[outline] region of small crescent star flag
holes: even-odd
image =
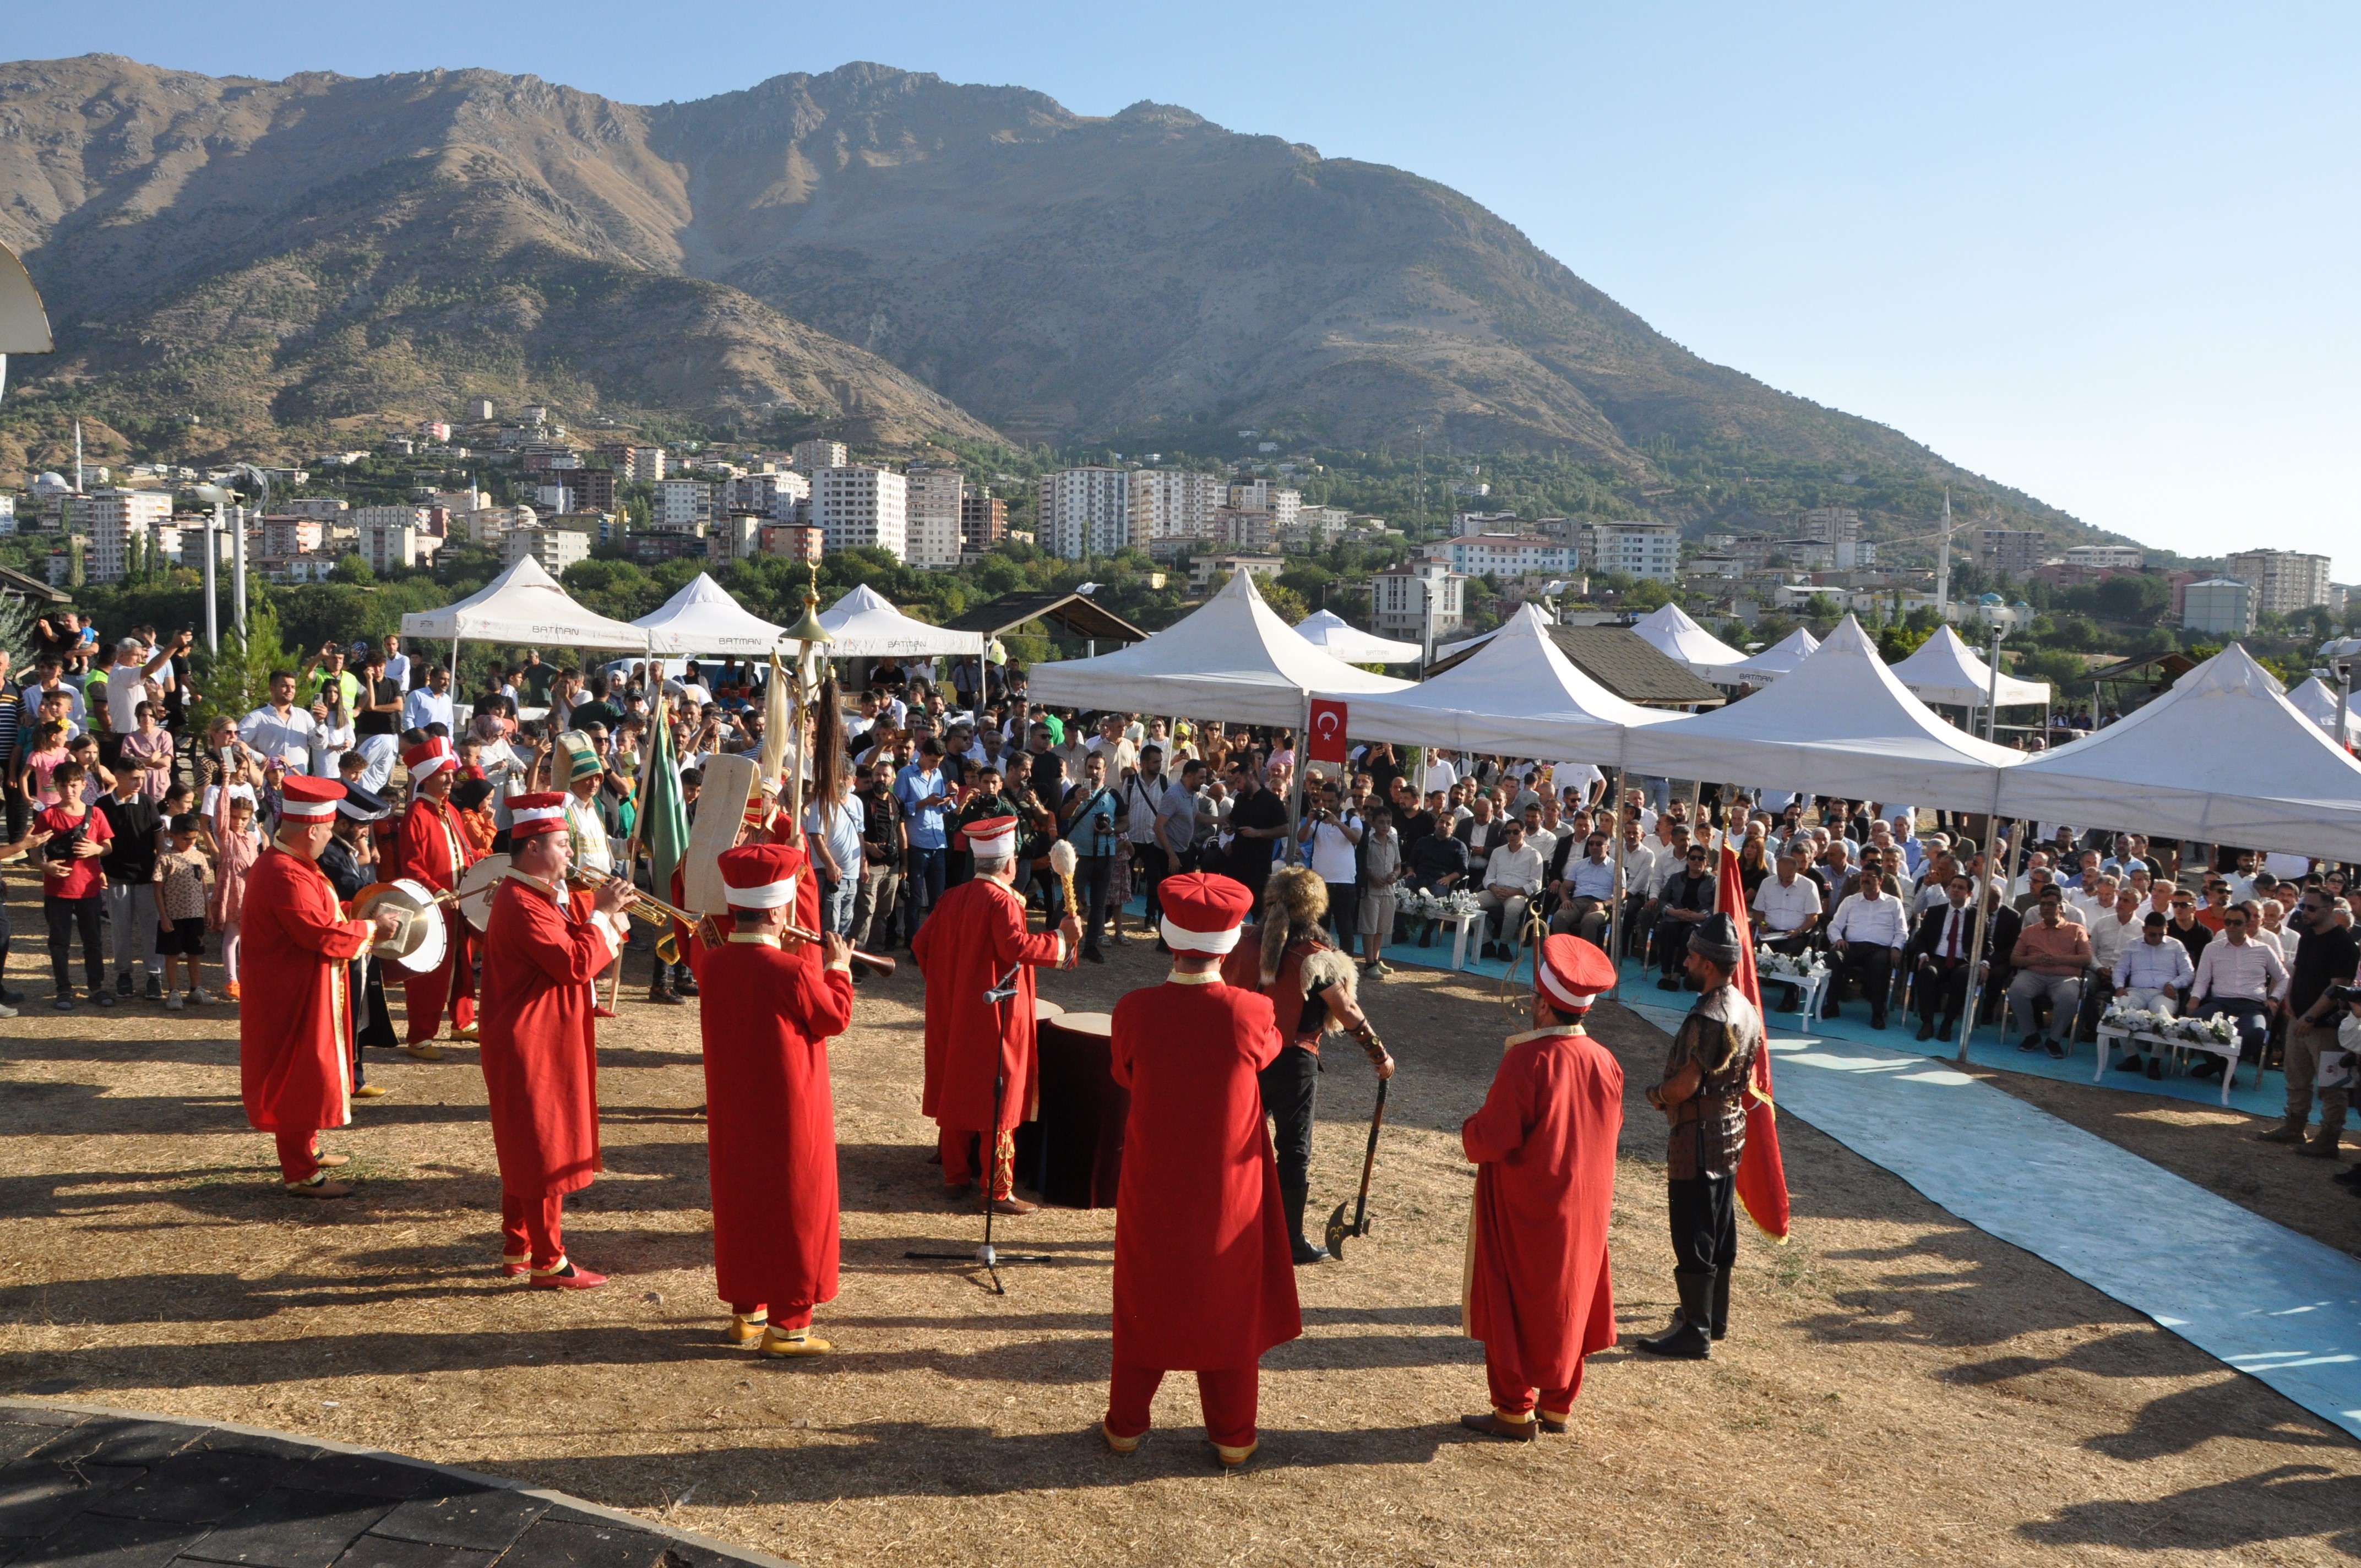
[[[1347,762],[1346,736],[1347,727],[1347,704],[1342,701],[1314,698],[1309,712],[1307,757],[1311,762],[1344,764]]]

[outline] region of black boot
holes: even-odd
[[[1720,1341],[1726,1337],[1731,1269],[1725,1268],[1716,1272],[1711,1299],[1711,1321],[1709,1335],[1712,1340]]]
[[[1290,1185],[1281,1188],[1294,1264],[1303,1266],[1325,1261],[1330,1255],[1324,1247],[1312,1243],[1304,1234],[1302,1222],[1308,1200],[1308,1186]]]
[[[1681,1309],[1672,1326],[1662,1335],[1638,1340],[1633,1347],[1643,1354],[1667,1358],[1704,1360],[1710,1357],[1710,1342],[1708,1332],[1697,1325],[1711,1323],[1712,1299],[1718,1271],[1676,1271],[1675,1276]]]

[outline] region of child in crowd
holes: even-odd
[[[30,798],[45,806],[55,803],[52,779],[55,770],[70,759],[66,745],[67,723],[52,719],[40,723],[36,733],[36,746],[25,756],[23,783]]]
[[[158,948],[163,963],[162,979],[168,1010],[181,1010],[188,1003],[205,1004],[212,1000],[201,983],[200,967],[208,916],[206,858],[199,847],[201,818],[184,809],[170,817],[165,848],[159,856],[155,872],[159,927]],[[175,959],[186,966],[187,986],[185,996],[172,988]],[[185,798],[187,786],[173,786]]]
[[[488,779],[477,778],[464,781],[455,787],[450,796],[450,802],[468,837],[473,852],[478,858],[492,852],[499,831],[493,808],[490,803],[493,787]]]
[[[83,769],[70,758],[52,770],[51,782],[60,797],[36,817],[36,826],[52,836],[42,847],[44,861],[43,903],[51,959],[57,1011],[72,1011],[74,1001],[71,974],[71,945],[77,927],[82,939],[90,999],[98,1006],[114,1007],[116,999],[105,986],[100,918],[105,879],[98,860],[112,835],[104,817],[92,811],[82,798]]]
[[[458,760],[457,773],[462,781],[485,779],[487,775],[483,762],[484,740],[480,738],[471,734],[463,737],[456,745]]]
[[[253,801],[225,791],[218,797],[214,824],[215,883],[207,911],[209,927],[222,934],[222,959],[225,975],[223,998],[236,1002],[242,995],[239,981],[243,912],[247,878],[263,846],[256,824],[256,807]]]
[[[367,759],[357,750],[344,751],[337,759],[338,781],[348,788],[358,786],[367,767]]]

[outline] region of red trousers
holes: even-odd
[[[313,1131],[282,1131],[273,1134],[283,1180],[291,1186],[307,1183],[321,1171],[315,1155],[317,1133]]]
[[[783,1333],[809,1327],[812,1321],[813,1308],[807,1306],[793,1311],[770,1315],[769,1323]],[[763,1302],[747,1303],[730,1302],[730,1310],[739,1317],[750,1317],[766,1310]]]
[[[1521,1369],[1507,1363],[1488,1343],[1486,1361],[1488,1382],[1494,1411],[1505,1418],[1521,1419],[1535,1410],[1537,1391],[1539,1408],[1554,1420],[1563,1420],[1570,1411],[1581,1387],[1583,1363],[1576,1362],[1573,1382],[1568,1387],[1536,1390]]]
[[[1258,1391],[1258,1365],[1243,1367],[1195,1372],[1208,1438],[1217,1445],[1235,1449],[1255,1444]],[[1130,1439],[1149,1430],[1151,1401],[1166,1372],[1160,1368],[1137,1366],[1119,1361],[1114,1365],[1105,1428],[1115,1436]]]
[[[983,1134],[978,1131],[943,1128],[939,1138],[942,1179],[946,1187],[959,1187],[980,1179]],[[1010,1197],[1013,1188],[1014,1133],[1004,1132],[998,1136],[992,1194],[994,1199]]]
[[[502,1191],[502,1248],[504,1258],[529,1255],[532,1267],[545,1271],[555,1267],[565,1256],[562,1231],[563,1197],[526,1198]]]
[[[409,975],[405,981],[406,1043],[415,1045],[434,1039],[447,1008],[456,1028],[465,1028],[474,1022],[476,986],[472,959],[473,930],[456,912],[445,910],[448,941],[444,965],[431,972]]]

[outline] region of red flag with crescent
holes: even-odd
[[[1308,724],[1307,756],[1312,762],[1327,762],[1343,766],[1347,761],[1347,704],[1342,701],[1315,698],[1311,703]]]
[[[1734,1182],[1735,1193],[1751,1218],[1766,1234],[1782,1243],[1789,1239],[1790,1201],[1777,1135],[1767,1028],[1763,1044],[1755,1055],[1747,1098],[1746,1138]],[[1730,915],[1737,928],[1741,958],[1731,981],[1763,1015],[1761,987],[1753,956],[1754,942],[1738,857],[1726,834],[1721,846],[1717,891],[1717,908]]]

